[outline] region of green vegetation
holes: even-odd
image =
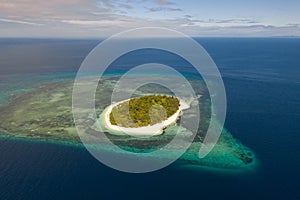
[[[70,145],[82,148],[85,147],[80,139],[73,121],[72,108],[72,96],[73,82],[62,82],[52,83],[52,79],[50,84],[45,84],[33,91],[22,94],[12,97],[10,103],[0,107],[0,140],[7,141],[17,139],[24,139],[34,141],[55,142],[66,145]],[[188,164],[187,167],[192,165],[201,167],[237,170],[238,173],[242,169],[254,169],[256,162],[255,154],[232,137],[230,133],[224,129],[218,142],[211,152],[204,159],[198,159],[199,151],[209,123],[211,107],[208,92],[204,90],[205,86],[197,80],[192,81],[192,86],[199,87],[196,91],[201,91],[201,103],[198,105],[202,108],[200,127],[193,142],[187,151],[181,156],[177,162],[179,164]],[[92,119],[89,124],[99,123],[107,133],[106,135],[112,143],[128,151],[139,153],[152,152],[166,146],[179,132],[185,137],[180,137],[174,148],[169,151],[177,151],[182,146],[182,142],[188,141],[193,133],[186,128],[182,122],[179,126],[168,126],[165,130],[164,134],[145,138],[135,137],[126,134],[114,135],[112,130],[106,129],[103,120],[94,121]],[[110,96],[114,89],[115,83],[121,77],[111,76],[104,76],[101,83],[97,88],[95,105],[97,114],[103,117],[103,111],[111,102]],[[99,150],[107,152],[112,151],[111,144],[103,140],[98,144],[99,130],[87,129],[86,134],[91,145]],[[146,86],[138,89],[134,96],[138,95],[149,94],[153,88],[152,86]],[[163,159],[173,159],[173,154],[171,153],[159,158]],[[156,88],[155,92],[163,94],[168,94],[165,90]],[[193,109],[190,109],[185,112],[186,115],[193,113]],[[82,106],[80,110],[84,113],[86,108]],[[122,153],[117,150],[116,153]],[[161,107],[157,105],[153,107]],[[86,117],[89,117],[88,112]]]
[[[176,113],[180,106],[180,102],[178,98],[172,96],[160,95],[147,95],[149,96],[144,96],[136,98],[131,99],[116,106],[112,110],[110,114],[110,120],[111,124],[120,126],[125,127],[139,127],[156,124],[161,122],[167,119],[171,116]]]

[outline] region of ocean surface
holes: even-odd
[[[0,199],[85,199],[89,198],[108,199],[286,199],[300,199],[300,64],[300,38],[198,38],[197,40],[208,52],[214,60],[220,71],[225,84],[228,108],[225,126],[230,132],[246,146],[250,148],[255,152],[259,162],[258,168],[254,172],[244,173],[227,173],[189,167],[179,168],[175,164],[155,172],[143,174],[129,174],[113,170],[100,163],[83,148],[74,147],[69,145],[21,140],[6,138],[0,140]],[[100,41],[94,40],[0,39],[0,104],[3,105],[9,102],[11,95],[18,94],[32,90],[42,84],[74,79],[77,70],[85,57]],[[187,63],[169,54],[145,50],[128,55],[112,64],[110,73],[120,73],[127,67],[138,64],[156,61],[179,69],[188,74],[196,73]],[[153,54],[149,59],[149,54]]]

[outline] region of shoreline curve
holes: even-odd
[[[103,118],[102,118],[104,126],[109,130],[120,132],[121,132],[128,135],[137,136],[146,136],[161,135],[164,131],[165,128],[176,123],[176,122],[179,118],[183,110],[189,109],[190,107],[191,106],[181,99],[178,98],[180,102],[180,105],[175,113],[167,119],[159,123],[152,125],[145,126],[136,128],[124,127],[119,126],[111,124],[110,119],[110,114],[113,108],[118,105],[125,102],[129,101],[133,98],[130,98],[110,105],[106,108],[104,110],[102,114],[103,114]]]

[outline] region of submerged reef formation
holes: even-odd
[[[5,105],[0,108],[0,125],[2,137],[22,138],[33,140],[65,142],[70,142],[76,145],[82,145],[81,141],[77,133],[73,119],[72,110],[72,96],[73,82],[61,82],[43,85],[35,90],[17,96],[12,99],[9,104]],[[205,158],[199,159],[198,154],[210,120],[210,99],[205,88],[205,84],[199,80],[193,79],[189,81],[195,85],[197,91],[200,98],[201,118],[198,131],[192,144],[176,163],[181,164],[185,164],[211,168],[235,170],[244,169],[252,169],[255,165],[255,155],[250,149],[244,146],[238,141],[225,129],[224,129],[218,142],[210,153]],[[193,134],[188,128],[175,124],[165,128],[162,135],[156,135],[146,138],[139,138],[128,135],[110,134],[114,132],[102,126],[103,130],[112,143],[127,151],[142,152],[153,151],[167,144],[173,139],[178,130],[185,133],[181,140],[189,140]],[[110,95],[119,76],[106,76],[100,80],[96,95],[96,100],[95,105],[97,114],[101,119],[104,109],[111,104],[110,99]],[[167,89],[154,85],[140,87],[134,95],[135,97],[153,94],[153,89],[159,94],[173,95]],[[107,144],[97,144],[97,148],[102,148],[109,151]],[[186,115],[193,115],[193,110],[188,108]],[[177,148],[180,149],[180,141]]]

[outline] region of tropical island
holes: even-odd
[[[153,94],[130,99],[115,103],[107,107],[104,111],[104,123],[107,128],[112,130],[125,132],[126,134],[137,135],[158,135],[163,133],[163,131],[166,127],[176,123],[180,116],[183,110],[189,108],[189,105],[183,101],[173,96]]]
[[[84,148],[76,130],[72,113],[72,94],[73,82],[67,80],[64,82],[54,82],[46,83],[32,90],[11,97],[8,103],[0,107],[0,139],[7,140],[23,140],[45,142],[52,142],[56,144],[68,145],[81,148]],[[167,98],[162,96],[155,97],[161,103],[150,103],[147,109],[152,107],[153,117],[149,116],[140,121],[136,120],[133,126],[139,127],[155,125],[165,119],[168,120],[171,116],[175,116],[175,120],[163,129],[163,134],[159,134],[148,137],[134,137],[108,128],[103,122],[104,113],[108,113],[108,119],[110,119],[110,112],[105,112],[109,107],[114,108],[119,112],[119,107],[115,107],[118,103],[111,104],[110,96],[119,77],[117,76],[105,76],[100,82],[96,94],[96,101],[95,103],[96,113],[100,118],[96,121],[90,121],[87,123],[96,124],[100,122],[102,130],[111,142],[125,150],[137,152],[150,152],[162,147],[169,143],[175,136],[179,130],[183,136],[178,142],[177,147],[172,151],[177,151],[181,149],[181,141],[190,140],[193,134],[184,124],[177,125],[176,121],[179,115],[173,115],[181,109],[179,107],[184,105],[180,99]],[[199,150],[202,145],[210,119],[210,113],[211,107],[208,93],[205,89],[205,85],[201,80],[195,79],[190,79],[191,83],[198,91],[197,95],[201,95],[199,106],[201,111],[201,117],[198,131],[191,145],[176,163],[180,166],[189,166],[213,169],[236,171],[253,169],[256,165],[256,159],[253,151],[234,138],[230,132],[224,128],[218,142],[213,149],[205,158],[199,159]],[[134,102],[139,102],[145,98],[149,100],[153,98],[152,94],[165,94],[170,97],[173,95],[163,88],[152,84],[138,89],[131,99],[132,105],[131,109],[137,108]],[[91,143],[92,147],[106,151],[111,151],[111,145],[104,142],[96,145]],[[189,109],[182,111],[183,115],[190,117],[194,115],[196,110],[192,102]],[[86,130],[90,133],[91,141],[93,143],[93,138],[97,136],[97,130]],[[139,112],[133,112],[133,119],[138,118],[144,111]],[[160,159],[172,159],[173,155],[170,154]],[[112,118],[112,123],[119,124],[118,120]],[[212,122],[214,126],[218,126],[218,122]],[[121,122],[126,127],[126,120]],[[155,109],[165,107],[168,109]],[[166,104],[162,103],[165,98]],[[162,110],[166,110],[165,114]]]

